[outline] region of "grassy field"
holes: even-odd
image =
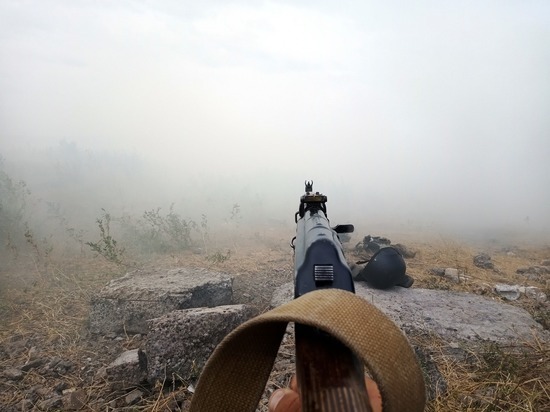
[[[206,248],[192,248],[182,252],[132,257],[122,264],[109,262],[100,256],[92,256],[89,252],[78,256],[37,259],[30,255],[3,261],[0,277],[0,409],[7,411],[34,410],[62,410],[70,406],[51,401],[53,395],[73,396],[73,405],[80,405],[82,410],[99,411],[123,410],[144,411],[187,410],[190,397],[189,382],[177,382],[139,387],[144,396],[131,406],[127,406],[125,398],[133,388],[118,388],[106,382],[100,370],[114,360],[122,351],[139,347],[143,344],[143,336],[91,337],[86,328],[91,296],[112,280],[136,266],[151,266],[169,268],[182,266],[208,267],[234,275],[234,297],[237,302],[255,305],[261,310],[267,309],[274,287],[292,280],[293,266],[292,253],[288,243],[293,234],[284,230],[245,233],[241,230],[239,235],[213,242]],[[447,382],[447,390],[429,401],[427,411],[550,411],[550,367],[548,342],[536,341],[527,347],[521,342],[509,347],[489,345],[460,362],[445,356],[447,343],[434,338],[412,338],[413,343],[428,348],[439,370]],[[549,274],[528,280],[516,272],[518,268],[540,264],[542,260],[550,258],[549,244],[520,242],[506,245],[496,242],[470,243],[434,235],[419,237],[412,234],[388,234],[394,243],[403,243],[417,252],[415,257],[407,261],[408,273],[415,278],[415,287],[468,291],[501,300],[493,291],[495,282],[536,286],[549,296]],[[266,411],[265,401],[272,390],[287,383],[294,370],[292,337],[288,336],[281,347],[279,357],[258,410]],[[549,304],[523,296],[510,304],[522,306],[548,330],[549,324]],[[431,268],[454,267],[467,276],[459,284],[431,274]],[[495,270],[480,269],[473,264],[472,257],[481,251],[489,253],[495,265]],[[346,254],[349,261],[359,260],[361,255],[350,248]],[[13,369],[35,364],[19,375]]]

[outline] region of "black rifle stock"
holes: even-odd
[[[365,385],[363,364],[352,351],[332,336],[318,329],[306,325],[296,324],[296,370],[303,412],[371,412]],[[291,243],[295,253],[295,299],[311,291],[324,288],[336,288],[355,292],[352,276],[344,257],[342,247],[337,234],[353,232],[353,225],[342,225],[331,228],[327,217],[326,208],[327,197],[319,192],[313,192],[313,181],[305,181],[306,193],[301,197],[299,209],[295,216],[297,227],[296,236]]]

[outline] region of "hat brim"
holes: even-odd
[[[399,281],[395,283],[397,287],[398,286],[408,288],[412,286],[414,282],[414,279],[410,276],[406,274],[399,280]]]

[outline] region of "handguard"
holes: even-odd
[[[351,233],[354,229],[353,225],[341,225],[331,228],[327,217],[326,208],[327,196],[317,192],[313,192],[313,181],[305,181],[305,194],[301,197],[299,209],[294,218],[297,224],[297,236],[290,242],[295,251],[295,298],[314,290],[329,288],[335,288],[355,292],[351,271],[343,255],[342,246],[338,237],[338,233]]]

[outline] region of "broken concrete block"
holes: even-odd
[[[198,307],[209,307],[232,304],[232,279],[229,275],[211,271],[204,269],[178,268],[169,270],[137,270],[112,281],[96,296],[92,300],[92,305],[89,318],[89,328],[91,332],[97,334],[120,333],[147,333],[147,320],[155,318],[176,310]]]
[[[193,379],[197,377],[214,349],[222,339],[236,327],[256,314],[256,309],[243,305],[227,305],[210,308],[199,308],[176,311],[149,321],[149,332],[147,336],[146,347],[148,362],[148,378],[150,382],[168,380],[172,380],[174,374],[182,379]]]
[[[125,387],[135,386],[145,381],[147,377],[147,358],[144,352],[140,349],[135,349],[124,352],[106,368],[105,373],[106,371],[107,380],[112,383],[117,383],[118,386]]]
[[[494,289],[497,294],[510,301],[517,300],[520,296],[521,291],[520,290],[520,286],[518,285],[496,284]]]

